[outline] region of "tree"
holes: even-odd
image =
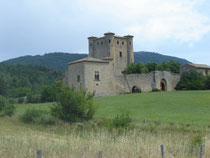
[[[13,115],[15,110],[14,101],[11,99],[7,99],[4,97],[0,95],[0,116],[9,115],[7,116],[12,116]]]
[[[181,79],[176,88],[178,90],[200,90],[204,89],[204,86],[205,78],[203,74],[194,70],[190,70],[192,71],[183,72],[181,75]]]
[[[132,63],[130,64],[126,67],[126,68],[124,72],[127,74],[136,74],[147,73],[148,71],[147,67],[142,63],[136,63],[138,64]]]
[[[62,85],[62,86],[59,93],[57,93],[56,102],[51,108],[51,111],[52,115],[60,119],[71,123],[74,122],[87,120],[92,119],[97,107],[93,100],[94,94],[89,92],[85,89],[81,88],[78,90],[77,90],[73,87],[70,88],[64,85]]]
[[[163,71],[169,71],[170,73],[169,63],[165,61],[164,61],[159,65],[158,66],[158,70]]]
[[[154,62],[150,62],[145,65],[147,67],[148,71],[149,72],[156,71],[158,67],[158,64]]]
[[[52,102],[56,101],[56,93],[57,95],[60,91],[62,87],[62,82],[55,82],[55,83],[49,86],[46,86],[42,89],[41,94],[41,101],[44,102]]]
[[[170,71],[170,72],[175,73],[179,73],[180,72],[180,68],[181,64],[173,60],[170,60],[169,64],[168,62],[168,67]]]
[[[7,86],[6,82],[2,76],[0,74],[0,95],[1,95],[5,96],[7,93]]]
[[[206,89],[210,90],[210,75],[208,75],[207,77],[206,75],[205,84],[205,89]]]

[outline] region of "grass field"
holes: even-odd
[[[193,124],[193,120],[198,125],[210,125],[210,91],[177,91],[173,92],[155,92],[151,93],[131,94],[114,96],[104,97],[95,98],[95,100],[99,106],[94,118],[113,118],[119,113],[123,111],[128,111],[132,119],[137,122],[141,122],[145,119],[148,121],[158,121],[170,123],[176,123]],[[49,110],[49,106],[54,103],[45,103],[43,104],[29,104],[17,105],[17,115],[21,114],[28,108],[38,108],[46,110]]]
[[[194,119],[196,124],[201,125],[210,125],[210,91],[177,91],[173,92],[156,92],[150,93],[132,94],[107,97],[96,98],[97,103],[98,101],[99,107],[95,117],[101,117],[112,118],[121,111],[129,111],[132,118],[137,121],[143,121],[144,119],[149,120],[160,120],[164,122],[184,123],[188,124],[192,124]]]
[[[53,103],[35,104],[18,104],[14,117],[6,117],[0,118],[0,158],[27,158],[36,157],[36,149],[42,149],[44,158],[97,158],[98,151],[103,151],[103,158],[160,158],[160,144],[164,144],[165,148],[165,157],[170,158],[195,158],[199,157],[199,144],[205,144],[204,153],[204,157],[210,157],[210,91],[181,91],[177,92],[159,92],[123,95],[116,96],[95,98],[99,106],[93,121],[86,123],[77,123],[72,125],[61,122],[52,126],[46,126],[34,124],[25,124],[19,121],[19,116],[28,108],[34,108],[48,110]],[[134,121],[135,126],[127,130],[117,129],[111,129],[97,125],[97,121],[102,120],[99,118],[112,118],[122,111],[129,111],[131,117]],[[195,139],[198,136],[202,136],[202,141]],[[142,123],[145,118],[148,120],[146,124]],[[192,124],[194,119],[196,121],[195,128]],[[157,123],[160,119],[161,123]],[[192,145],[197,146],[192,148]]]

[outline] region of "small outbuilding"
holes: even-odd
[[[210,75],[210,66],[203,64],[197,64],[191,63],[187,63],[183,65],[180,69],[181,74],[183,72],[184,72],[192,70],[194,70],[198,72],[200,72],[204,75]]]

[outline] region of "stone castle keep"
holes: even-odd
[[[117,94],[137,92],[146,92],[151,91],[154,89],[158,89],[168,91],[174,90],[174,88],[180,80],[180,74],[173,74],[169,72],[163,71],[165,72],[157,71],[146,74],[124,74],[123,72],[127,65],[134,62],[133,45],[133,36],[129,35],[125,36],[117,36],[113,33],[109,32],[104,34],[104,36],[99,38],[95,37],[89,37],[89,56],[86,58],[72,62],[68,64],[68,69],[65,75],[63,82],[69,86],[73,86],[77,88],[81,86],[88,89],[90,91],[95,91],[97,96],[115,95]]]

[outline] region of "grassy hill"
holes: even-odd
[[[2,62],[4,63],[14,65],[18,64],[25,65],[39,65],[46,66],[58,69],[67,69],[67,63],[77,60],[87,57],[87,54],[74,54],[58,52],[56,53],[50,53],[43,55],[29,56],[25,56],[12,59]],[[166,61],[170,61],[168,60],[172,59],[183,64],[189,61],[187,61],[187,60],[175,57],[162,55],[157,53],[149,52],[135,52],[134,54],[135,58],[135,62],[143,62],[141,63],[153,62],[160,63],[165,60]]]

